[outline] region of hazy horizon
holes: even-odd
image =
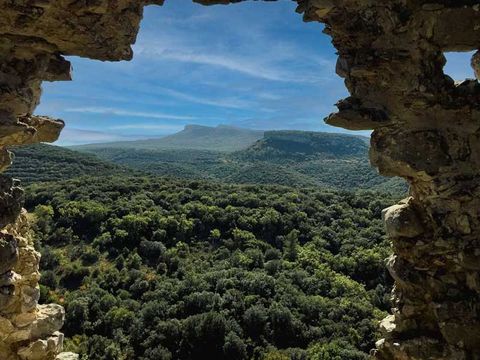
[[[363,137],[368,139],[370,136],[370,131],[351,131],[347,132],[333,131],[315,131],[309,130],[287,129],[252,129],[244,127],[234,125],[226,124],[218,124],[214,126],[210,126],[197,124],[186,124],[184,128],[174,133],[166,134],[165,135],[151,136],[146,135],[141,137],[137,139],[132,139],[128,138],[124,140],[120,140],[108,141],[105,142],[101,141],[95,141],[88,143],[76,143],[66,144],[58,141],[54,143],[54,145],[64,147],[73,147],[85,145],[107,144],[142,141],[158,140],[174,135],[178,134],[185,130],[187,127],[191,126],[208,127],[213,129],[220,127],[225,127],[244,130],[248,130],[261,132],[278,131],[296,131],[315,132],[322,133],[341,134],[353,136]]]

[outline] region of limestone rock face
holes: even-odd
[[[18,260],[18,245],[16,240],[11,234],[0,233],[0,274],[4,274],[10,271],[16,264]]]
[[[471,65],[474,71],[475,77],[478,79],[476,80],[480,80],[480,51],[477,51],[473,56],[471,61]]]
[[[339,54],[337,73],[344,78],[351,97],[338,103],[339,111],[325,121],[350,129],[373,129],[370,159],[383,175],[404,177],[411,183],[410,198],[385,210],[383,214],[387,233],[392,240],[395,255],[388,260],[388,267],[395,281],[392,315],[380,323],[384,339],[378,341],[374,356],[379,359],[480,359],[480,327],[479,246],[480,226],[478,207],[480,199],[479,137],[480,133],[480,85],[475,79],[456,83],[443,72],[446,51],[467,51],[480,49],[480,8],[477,1],[388,1],[335,0],[331,1],[303,1],[300,6],[307,20],[326,22],[325,32],[331,35]],[[472,64],[478,76],[479,53],[473,57]]]
[[[22,208],[23,198],[23,190],[19,186],[19,182],[12,179],[6,176],[0,174],[0,229],[11,223],[15,222],[16,218],[20,213]]]
[[[388,261],[388,267],[395,280],[392,314],[380,324],[384,338],[378,341],[373,357],[386,360],[429,359],[475,360],[480,358],[480,165],[480,84],[475,78],[458,83],[443,73],[446,51],[474,51],[480,49],[480,5],[477,0],[296,0],[305,21],[323,22],[339,54],[336,71],[343,79],[351,95],[337,104],[339,111],[326,119],[327,123],[353,130],[373,130],[370,156],[372,164],[384,175],[405,177],[411,185],[410,198],[384,211],[384,219],[395,253]],[[12,160],[5,146],[56,140],[64,122],[31,114],[39,101],[41,81],[71,80],[71,68],[63,55],[76,55],[95,59],[116,61],[130,59],[132,54],[130,45],[135,41],[144,5],[162,4],[164,0],[106,0],[84,1],[60,0],[0,0],[0,172],[7,168]],[[54,359],[61,350],[62,335],[54,331],[61,325],[62,312],[58,307],[38,308],[38,254],[21,231],[24,216],[20,215],[23,194],[17,182],[0,176],[0,229],[4,240],[0,246],[1,271],[0,278],[0,352],[5,360],[32,359]],[[204,5],[237,3],[242,0],[193,0]],[[479,52],[472,59],[472,66],[479,79]]]
[[[63,342],[63,334],[56,332],[51,336],[44,340],[42,339],[37,340],[29,344],[28,346],[20,348],[18,352],[18,355],[21,360],[54,360],[57,354],[61,351]]]
[[[55,360],[79,360],[79,358],[78,354],[76,354],[69,352],[65,352],[58,355]]]
[[[27,233],[28,225],[25,212],[21,212],[15,223],[7,226],[0,233],[0,271],[4,271],[0,276],[0,359],[10,360],[25,359],[53,360],[57,354],[61,351],[63,342],[63,335],[57,332],[63,325],[65,314],[64,309],[60,306],[55,304],[43,305],[37,305],[40,294],[38,284],[40,276],[39,269],[40,254],[33,247],[32,242]]]
[[[382,215],[385,224],[387,235],[393,238],[399,238],[403,237],[410,238],[414,238],[422,234],[424,230],[421,220],[412,205],[413,199],[411,198],[402,203],[395,205],[383,210]]]

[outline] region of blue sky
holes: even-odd
[[[179,131],[187,124],[217,125],[224,124],[260,129],[293,129],[327,131],[342,131],[324,124],[322,119],[335,110],[334,103],[347,95],[342,79],[334,75],[336,56],[329,37],[322,34],[323,26],[317,23],[303,23],[300,14],[295,13],[295,3],[291,1],[267,2],[246,2],[232,6],[201,6],[188,0],[167,0],[163,7],[151,6],[146,8],[144,20],[134,49],[135,55],[133,61],[110,63],[70,57],[74,71],[74,82],[44,83],[42,101],[36,112],[64,119],[67,125],[58,144],[68,145],[84,143],[129,140],[161,136]],[[455,54],[449,58],[447,71],[457,78],[471,77],[467,56]]]

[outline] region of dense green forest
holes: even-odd
[[[373,347],[378,321],[390,307],[388,301],[391,282],[383,264],[390,251],[380,218],[380,210],[396,201],[392,196],[368,191],[354,193],[322,189],[317,187],[298,189],[279,186],[247,186],[151,177],[116,176],[86,177],[66,181],[34,184],[28,187],[26,205],[33,214],[36,242],[42,253],[41,300],[63,303],[67,313],[64,331],[67,337],[67,348],[83,355],[82,359],[109,360],[135,359],[148,360],[174,359],[349,360],[366,359],[368,351]]]
[[[43,181],[52,181],[69,179],[85,175],[97,175],[132,174],[139,172],[101,159],[92,154],[82,153],[56,146],[41,144],[35,144],[33,145],[17,147],[9,149],[15,154],[13,165],[7,170],[6,174],[19,179],[24,183],[29,183]]]
[[[42,254],[41,301],[61,303],[66,307],[66,349],[82,354],[82,360],[149,360],[230,359],[267,360],[363,360],[374,345],[378,322],[388,311],[392,282],[383,264],[390,251],[380,218],[381,210],[396,201],[406,191],[404,182],[379,176],[368,164],[368,144],[364,138],[345,135],[288,131],[267,132],[250,146],[237,151],[214,151],[210,149],[96,148],[88,154],[48,145],[36,145],[13,149],[17,158],[9,173],[27,184],[26,206],[30,212],[36,245]],[[214,139],[210,129],[187,128],[179,138],[168,141],[183,141],[194,133]],[[215,129],[216,136],[229,129]],[[235,146],[245,140],[243,132]]]

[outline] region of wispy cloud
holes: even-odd
[[[172,50],[166,50],[160,52],[158,55],[165,59],[173,60],[183,62],[200,64],[220,67],[225,69],[242,73],[254,77],[268,80],[279,81],[291,81],[290,77],[279,69],[275,69],[271,66],[257,63],[254,59],[246,57],[241,58],[232,54],[211,54],[195,52],[183,52]]]
[[[162,113],[158,112],[148,112],[136,111],[120,109],[104,107],[79,107],[77,108],[70,108],[63,110],[66,112],[86,113],[95,114],[99,114],[112,115],[126,117],[136,117],[158,119],[183,120],[195,120],[199,118],[192,116],[179,115]]]
[[[209,66],[213,68],[226,70],[258,79],[280,82],[305,83],[316,83],[331,77],[331,70],[335,68],[331,58],[324,56],[310,47],[303,44],[298,45],[298,39],[293,41],[280,37],[278,33],[269,33],[268,29],[255,29],[254,25],[243,27],[241,32],[236,32],[226,24],[229,29],[224,32],[212,32],[216,27],[208,27],[193,38],[191,35],[192,29],[179,27],[167,29],[160,34],[140,36],[138,43],[134,47],[134,51],[137,57],[156,62],[172,61],[176,63],[185,63]],[[161,67],[169,67],[169,63]]]
[[[237,98],[226,97],[217,99],[198,96],[189,94],[175,90],[166,88],[158,88],[158,92],[165,94],[172,97],[190,102],[195,103],[217,107],[223,107],[228,108],[239,109],[248,108],[253,106],[252,102],[245,100]]]
[[[182,130],[184,126],[183,125],[179,125],[157,124],[125,124],[123,125],[119,125],[110,127],[110,129],[117,130],[135,129],[148,130],[160,130],[167,131],[169,132]]]
[[[167,48],[163,45],[155,44],[149,44],[148,46],[144,46],[137,48],[137,55],[145,57],[154,58],[158,61],[167,60],[172,60],[178,62],[190,63],[217,67],[236,72],[256,78],[273,81],[301,83],[316,83],[331,77],[319,75],[322,72],[317,72],[289,71],[285,65],[273,64],[281,59],[282,55],[270,56],[256,54],[246,55],[241,55],[230,52],[218,52],[214,53],[209,51],[207,47],[202,48],[198,48],[194,51],[176,45],[177,48]]]
[[[291,128],[312,129],[321,128],[323,118],[333,110],[331,105],[347,94],[342,80],[334,75],[336,56],[328,38],[321,35],[322,25],[302,23],[294,11],[295,2],[287,1],[253,3],[245,1],[234,7],[215,7],[207,9],[187,1],[167,1],[163,7],[147,7],[139,36],[134,47],[135,57],[131,62],[116,62],[112,63],[94,62],[75,57],[71,59],[74,65],[76,82],[45,84],[41,107],[37,111],[64,119],[75,127],[94,131],[68,135],[71,141],[96,142],[123,140],[176,132],[185,124],[215,125],[222,123],[267,129]]]
[[[71,128],[67,126],[62,132],[60,138],[55,144],[64,146],[84,144],[89,143],[108,142],[126,140],[133,140],[136,138],[100,131],[87,130],[83,129]]]

